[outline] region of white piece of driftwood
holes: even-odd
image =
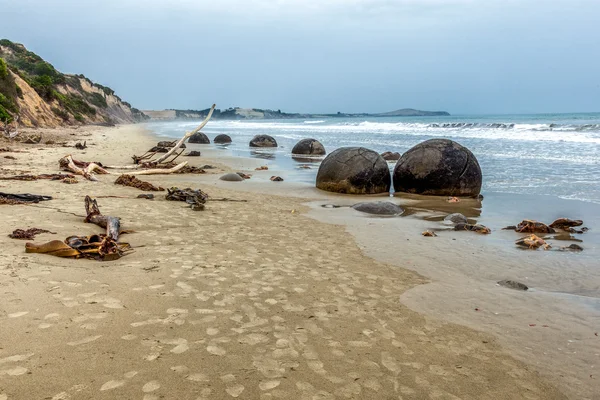
[[[104,169],[97,164],[91,162],[84,168],[78,167],[75,163],[71,155],[68,155],[59,160],[59,164],[63,170],[66,170],[72,172],[77,175],[80,175],[87,179],[91,181],[98,181],[97,177],[93,173],[97,171],[100,174],[109,174],[109,172]]]
[[[144,169],[139,171],[135,171],[128,174],[131,175],[148,175],[169,174],[174,173],[180,170],[185,167],[188,163],[189,162],[185,161],[171,168]]]
[[[170,149],[167,153],[165,153],[160,157],[154,161],[149,161],[158,164],[166,160],[167,159],[180,148],[183,143],[190,137],[201,130],[209,121],[211,117],[216,106],[217,105],[213,104],[206,118],[197,128],[192,131],[187,133],[177,142],[175,146]]]

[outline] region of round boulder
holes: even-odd
[[[231,182],[235,182],[244,181],[244,178],[239,175],[240,174],[234,173],[228,173],[218,178],[221,180]]]
[[[325,155],[326,153],[324,146],[316,139],[309,138],[307,139],[302,139],[294,146],[292,150],[292,154],[296,155]]]
[[[470,150],[455,142],[447,139],[431,139],[415,146],[402,155],[395,167],[393,174],[394,187],[396,191],[418,194],[444,196],[458,196],[475,197],[480,193],[482,182],[482,172],[477,160]]]
[[[395,161],[399,160],[401,156],[400,153],[396,152],[393,152],[387,151],[381,154],[381,156],[387,161]]]
[[[189,143],[198,144],[210,144],[210,140],[204,133],[198,132],[197,132],[190,137],[188,141]]]
[[[340,148],[331,153],[324,159],[319,168],[316,179],[316,187],[323,190],[334,192],[352,194],[373,194],[389,192],[391,181],[390,174],[387,162],[376,152],[362,147],[347,147]]]
[[[379,201],[377,202],[364,202],[358,203],[352,206],[352,208],[358,211],[370,214],[381,215],[401,215],[404,211],[401,207],[394,203],[385,201]]]
[[[464,224],[468,223],[468,220],[463,214],[459,213],[448,214],[444,219],[444,223],[450,225],[455,225],[460,223],[464,223]]]
[[[218,134],[213,140],[214,143],[217,144],[228,144],[232,142],[232,140],[230,136],[225,134]]]
[[[249,146],[252,147],[277,147],[277,143],[275,139],[272,137],[268,135],[257,135],[250,141]]]

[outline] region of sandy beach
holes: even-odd
[[[3,256],[0,262],[0,400],[27,399],[229,399],[595,399],[600,389],[594,367],[600,352],[596,314],[571,313],[565,302],[541,290],[526,294],[495,286],[495,280],[535,275],[537,260],[522,258],[522,276],[502,276],[496,272],[515,264],[515,252],[482,245],[478,236],[453,243],[451,236],[429,240],[414,234],[433,224],[423,219],[365,219],[345,208],[332,210],[321,207],[324,202],[352,204],[353,198],[328,195],[293,184],[268,182],[272,171],[254,172],[261,160],[218,157],[218,152],[202,148],[203,157],[187,158],[192,166],[215,165],[203,175],[157,175],[142,178],[156,185],[200,188],[214,198],[229,198],[246,202],[208,201],[205,211],[194,212],[183,203],[166,201],[161,191],[153,201],[135,198],[142,191],[112,184],[118,175],[100,175],[98,183],[82,180],[72,186],[55,181],[0,181],[0,192],[48,194],[55,199],[33,205],[0,205]],[[45,138],[70,144],[87,139],[88,149],[82,151],[55,145],[2,144],[20,152],[1,153],[0,164],[2,176],[25,170],[29,173],[58,173],[58,158],[71,153],[78,159],[121,165],[131,163],[131,155],[143,153],[158,141],[140,126],[129,125],[110,128],[90,127],[42,132]],[[84,195],[96,197],[103,213],[120,217],[123,228],[136,231],[122,236],[136,251],[115,262],[72,260],[25,252],[25,242],[6,237],[14,229],[36,227],[56,232],[38,235],[37,242],[102,232],[99,227],[84,223]],[[218,177],[229,170],[247,170],[256,176],[240,184],[218,181]],[[486,280],[464,277],[488,264],[492,266]],[[578,262],[564,259],[547,263],[574,265]],[[593,279],[587,289],[598,287]],[[446,267],[460,264],[456,271]]]

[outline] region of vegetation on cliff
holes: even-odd
[[[28,50],[22,45],[3,38],[0,42],[0,121],[9,122],[17,115],[24,114],[23,123],[35,126],[52,125],[53,120],[63,124],[137,122],[148,118],[144,114],[119,98],[112,89],[93,82],[83,75],[71,75],[61,73],[35,53]],[[23,96],[31,88],[47,107],[40,107],[40,101],[36,98],[28,103]],[[50,110],[54,115],[44,115],[45,110]],[[24,83],[25,87],[20,87],[16,80]]]

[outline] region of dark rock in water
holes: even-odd
[[[347,147],[338,149],[331,153],[324,159],[319,168],[316,180],[316,187],[323,190],[334,192],[352,194],[373,194],[389,192],[391,181],[389,170],[387,163],[377,152],[361,147]]]
[[[285,180],[282,177],[278,176],[271,176],[270,180],[276,182],[280,182]]]
[[[220,177],[220,180],[232,182],[237,182],[245,180],[239,174],[235,173],[228,173]]]
[[[275,139],[272,137],[268,135],[255,135],[248,145],[251,147],[277,147],[277,143]]]
[[[581,220],[573,220],[566,218],[559,218],[549,225],[550,228],[554,228],[558,229],[567,230],[570,228],[583,225],[583,221]]]
[[[585,250],[580,246],[576,244],[571,244],[571,245],[564,247],[560,248],[561,251],[577,251],[577,252]]]
[[[517,227],[515,226],[508,226],[504,228],[501,229],[504,230],[512,230],[516,231]]]
[[[387,151],[381,154],[381,156],[387,161],[395,161],[399,160],[401,156],[400,153],[396,152],[393,152]]]
[[[137,196],[137,198],[150,199],[150,200],[154,199],[154,194],[141,194]]]
[[[396,191],[427,195],[476,197],[480,192],[482,183],[482,173],[477,160],[471,151],[457,143],[447,139],[431,139],[415,146],[402,155],[397,163],[393,173],[394,186]]]
[[[405,211],[401,207],[391,202],[381,201],[376,202],[364,202],[358,203],[352,206],[352,208],[358,211],[370,214],[381,215],[400,215]]]
[[[487,227],[483,225],[479,224],[474,225],[466,223],[459,223],[455,225],[454,230],[458,231],[462,230],[473,231],[482,234],[490,234],[491,230]]]
[[[536,221],[532,220],[524,220],[516,226],[516,231],[520,233],[555,233],[554,229],[541,222]]]
[[[201,152],[197,151],[191,151],[186,154],[183,156],[193,157],[197,157],[201,156]]]
[[[200,168],[205,169],[214,169],[217,168],[211,165],[205,165]]]
[[[232,143],[232,140],[230,136],[225,134],[220,134],[216,136],[213,141],[216,144],[227,144]]]
[[[198,144],[210,144],[210,140],[205,134],[201,132],[196,132],[198,133],[193,134],[188,140],[189,143]]]
[[[324,147],[318,140],[310,138],[300,140],[292,149],[292,154],[305,155],[323,155],[327,154]]]
[[[467,224],[468,222],[467,218],[462,214],[458,213],[448,214],[444,219],[444,223],[456,225],[456,224],[461,223]]]
[[[508,280],[498,281],[498,285],[517,290],[527,291],[529,289],[526,285],[516,281]]]
[[[571,233],[582,234],[588,231],[590,229],[586,227],[582,227],[581,229],[571,228],[566,229],[567,231]]]

